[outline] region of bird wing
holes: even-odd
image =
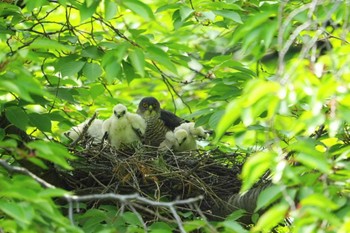
[[[173,130],[177,127],[182,123],[186,121],[185,120],[177,116],[171,112],[166,110],[161,109],[160,119],[165,123],[163,124],[171,130]]]

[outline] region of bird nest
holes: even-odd
[[[241,167],[242,155],[236,154],[227,155],[219,150],[205,151],[201,150],[184,152],[173,152],[169,150],[161,153],[155,148],[143,145],[131,148],[126,147],[120,150],[116,150],[106,144],[94,144],[84,137],[81,141],[69,149],[79,158],[70,162],[74,170],[68,173],[63,171],[62,174],[70,187],[76,194],[112,193],[125,194],[138,193],[143,196],[157,200],[167,200],[184,199],[197,196],[202,195],[203,199],[199,206],[202,211],[211,211],[213,206],[223,206],[222,203],[227,201],[229,197],[238,192],[241,186],[241,182],[237,175],[241,173]]]

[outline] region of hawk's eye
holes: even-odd
[[[114,114],[118,114],[117,113],[114,109]]]
[[[147,103],[143,103],[142,106],[146,108],[148,107],[148,104]]]
[[[123,110],[121,114],[124,115],[126,113],[125,109],[124,112]]]

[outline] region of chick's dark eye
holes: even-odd
[[[124,111],[122,111],[123,116],[126,112],[125,109]]]
[[[118,114],[117,113],[114,109],[114,114]]]

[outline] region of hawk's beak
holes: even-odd
[[[151,105],[149,105],[148,109],[151,113],[153,110],[153,106]]]

